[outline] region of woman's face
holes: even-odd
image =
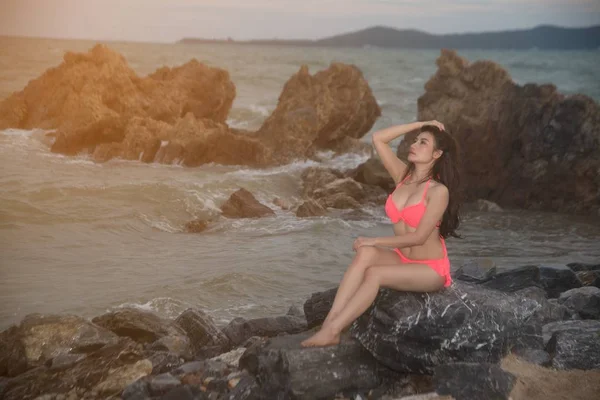
[[[435,150],[435,138],[431,133],[427,132],[423,132],[418,135],[413,143],[410,147],[408,157],[408,161],[415,163],[431,163],[441,155],[441,152],[439,150]]]

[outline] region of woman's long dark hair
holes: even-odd
[[[461,238],[456,232],[460,224],[460,208],[462,201],[462,191],[459,170],[459,150],[458,145],[454,137],[444,130],[440,130],[436,125],[425,125],[420,129],[420,133],[427,132],[431,133],[435,138],[434,148],[443,152],[441,156],[435,162],[428,176],[443,184],[448,188],[449,194],[449,201],[441,222],[439,230],[440,234],[443,238],[447,238],[451,236]],[[413,162],[408,162],[407,168],[405,173],[403,179],[414,172],[415,166]]]

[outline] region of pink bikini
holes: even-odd
[[[401,221],[414,228],[418,226],[425,212],[426,208],[424,202],[431,179],[426,183],[424,192],[420,202],[411,206],[407,206],[400,210],[398,210],[392,199],[392,193],[388,197],[385,206],[385,210],[387,215],[394,224]],[[445,241],[441,236],[440,238],[443,249],[444,257],[439,259],[423,260],[416,260],[407,258],[398,248],[393,249],[401,259],[403,263],[410,263],[423,264],[427,265],[437,272],[441,276],[445,278],[444,286],[447,287],[451,285],[452,281],[450,273],[450,262],[447,253]],[[408,177],[407,176],[396,188],[400,187]],[[439,228],[440,223],[436,224]]]

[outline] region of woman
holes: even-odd
[[[349,325],[371,305],[381,287],[404,291],[419,292],[437,291],[451,284],[450,265],[444,239],[450,236],[459,237],[455,232],[459,225],[459,209],[458,194],[459,178],[457,161],[458,151],[455,139],[444,130],[444,125],[437,121],[428,121],[396,126],[375,132],[373,136],[373,144],[387,170],[396,183],[396,188],[387,199],[385,210],[393,224],[394,236],[370,238],[358,237],[353,244],[356,255],[343,277],[330,311],[319,332],[301,343],[304,347],[334,345],[339,343],[342,330]],[[400,136],[415,130],[421,130],[410,148],[407,165],[394,154],[388,143]]]

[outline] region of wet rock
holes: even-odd
[[[149,347],[150,350],[157,351],[164,351],[172,353],[184,359],[189,360],[193,357],[193,353],[190,341],[187,336],[180,335],[178,336],[167,336],[163,337],[152,343]]]
[[[227,400],[260,400],[262,392],[260,387],[253,376],[245,375],[237,383],[227,395],[225,398]]]
[[[50,370],[59,370],[66,369],[72,366],[83,359],[87,356],[84,354],[62,354],[53,358],[50,363]]]
[[[256,365],[257,380],[266,398],[281,398],[308,399],[329,398],[344,390],[367,390],[377,387],[380,383],[377,372],[382,369],[371,355],[355,340],[348,338],[344,338],[340,345],[321,348],[302,348],[299,343],[310,335],[305,333],[303,334],[282,336],[270,339],[249,357],[245,358],[245,362],[240,361],[240,365],[243,369],[247,363]]]
[[[425,294],[402,292],[384,289],[380,291],[372,307],[359,317],[351,327],[352,334],[380,362],[395,371],[417,373],[432,373],[437,365],[454,362],[497,362],[523,333],[529,320],[541,306],[537,301],[518,295],[488,289],[482,286],[455,281],[451,287],[438,292]]]
[[[348,172],[347,176],[362,184],[377,186],[382,188],[387,192],[391,192],[396,186],[394,181],[383,165],[380,159],[376,158],[371,158],[361,164],[355,169]]]
[[[328,184],[336,180],[344,177],[343,173],[335,169],[318,167],[308,167],[301,173],[302,189],[303,189],[302,196],[305,198],[309,198],[313,197],[313,193],[318,189],[324,187]]]
[[[226,353],[222,354],[210,360],[219,361],[223,362],[229,366],[236,369],[239,365],[239,360],[247,348],[241,347]]]
[[[307,330],[306,319],[287,315],[285,316],[262,318],[249,320],[235,319],[228,324],[223,330],[233,346],[241,344],[253,336],[271,337],[283,334],[290,334],[299,333]]]
[[[286,314],[286,315],[293,316],[306,319],[305,318],[305,316],[303,310],[298,307],[299,306],[293,305],[288,309],[288,311]]]
[[[204,360],[200,361],[197,361],[184,364],[170,372],[177,377],[184,377],[190,374],[197,375],[203,379],[207,377],[225,377],[230,371],[230,367],[225,362],[218,360]]]
[[[283,199],[277,198],[276,197],[273,201],[273,204],[283,210],[289,210],[291,209],[291,205],[289,201]]]
[[[125,387],[121,395],[123,400],[143,400],[150,399],[150,394],[149,383],[147,379],[139,379],[130,384]]]
[[[165,336],[173,335],[175,336],[185,334],[179,329],[173,325],[171,321],[166,320],[153,313],[135,308],[123,308],[91,319],[96,324],[113,332],[122,337],[128,337],[139,343],[151,343]]]
[[[141,378],[150,374],[152,370],[152,364],[147,360],[140,360],[133,364],[127,364],[111,370],[110,373],[106,379],[96,385],[93,389],[101,395],[112,395],[120,393],[123,389],[131,383]]]
[[[594,270],[590,271],[582,271],[576,272],[577,278],[579,279],[583,286],[591,286],[595,287],[600,288],[600,270]]]
[[[532,286],[537,286],[539,279],[539,268],[535,265],[528,265],[519,267],[505,271],[500,272],[493,275],[488,280],[483,283],[484,286],[493,289],[500,290],[506,292],[512,292]]]
[[[555,332],[549,342],[547,347],[548,351],[552,356],[552,367],[558,369],[578,369],[583,370],[596,369],[600,369],[600,328],[595,331],[587,331],[571,332],[563,331]]]
[[[161,400],[208,400],[208,396],[198,388],[190,385],[182,385],[174,388],[167,392],[164,396],[160,397]]]
[[[151,362],[153,366],[152,374],[157,375],[162,373],[167,372],[183,364],[184,360],[180,356],[176,354],[164,351],[156,351],[146,350],[144,353],[145,358]]]
[[[314,200],[308,199],[298,206],[296,212],[296,216],[300,218],[313,217],[322,216],[327,214],[327,210]]]
[[[576,272],[589,271],[600,271],[600,264],[579,263],[571,263],[567,264],[567,266]]]
[[[232,194],[228,200],[220,207],[224,216],[230,218],[257,218],[266,216],[275,215],[274,211],[268,207],[258,202],[254,196],[248,191],[242,188]]]
[[[589,287],[585,287],[572,289],[562,293],[558,299],[559,303],[575,311],[584,319],[600,319],[600,288],[591,286]]]
[[[192,233],[200,233],[206,230],[208,227],[211,221],[204,220],[200,219],[196,219],[187,223],[186,224],[184,228],[185,232]]]
[[[545,347],[556,333],[561,333],[563,332],[569,335],[588,333],[592,334],[600,332],[600,321],[594,320],[571,320],[569,321],[559,321],[550,323],[543,326],[543,337]]]
[[[226,350],[229,346],[229,340],[225,334],[216,326],[212,317],[200,310],[190,308],[185,311],[176,318],[175,323],[184,330],[190,340],[191,345],[195,355],[202,353],[203,348],[214,346],[218,348]]]
[[[319,292],[313,293],[309,299],[304,304],[304,312],[306,316],[307,324],[307,328],[310,329],[319,325],[324,321],[327,315],[330,310],[337,291],[337,287],[323,292]]]
[[[539,268],[540,273],[539,280],[540,284],[546,291],[549,298],[556,298],[563,292],[573,288],[581,287],[581,283],[573,271],[565,265],[540,265]]]
[[[181,381],[169,373],[165,373],[158,375],[149,380],[149,386],[150,392],[154,395],[158,395],[163,394],[177,386],[181,385]]]
[[[73,353],[85,353],[96,350],[106,345],[117,343],[118,337],[113,333],[82,318],[71,315],[52,315],[30,314],[24,318],[18,326],[14,326],[0,333],[0,375],[9,376],[16,376],[31,368],[42,365],[51,359],[62,354]]]
[[[419,120],[440,119],[461,145],[464,169],[463,174],[467,202],[481,197],[505,207],[525,208],[596,215],[600,207],[597,194],[600,187],[597,170],[600,166],[600,108],[597,102],[585,95],[566,96],[558,92],[554,85],[516,84],[504,68],[491,61],[469,62],[452,50],[442,50],[437,62],[438,70],[425,85],[425,92],[418,100]],[[564,183],[557,187],[556,182]]]
[[[464,262],[453,275],[457,279],[467,282],[481,283],[490,279],[496,272],[496,265],[494,261],[490,259],[472,259]]]
[[[499,365],[493,364],[457,363],[452,363],[439,366],[435,369],[434,378],[437,393],[443,395],[450,395],[456,400],[491,399],[503,399],[507,400],[516,380],[515,376],[501,369]]]

